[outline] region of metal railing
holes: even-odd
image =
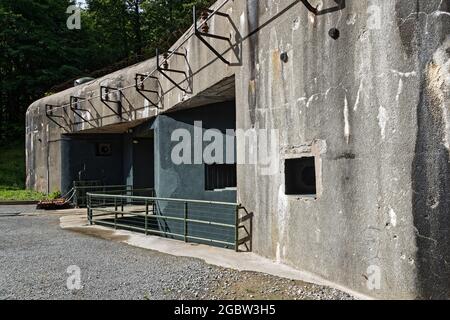
[[[238,250],[240,244],[239,239],[239,211],[243,208],[236,203],[163,198],[109,194],[101,194],[87,193],[87,214],[90,225],[96,224],[133,231],[143,232],[147,235],[152,234],[190,242],[218,245],[227,248]]]
[[[154,196],[154,189],[134,189],[132,185],[114,185],[108,186],[96,184],[88,185],[80,185],[74,182],[73,191],[74,193],[72,203],[76,206],[74,207],[83,208],[87,206],[87,194],[90,193],[115,194],[134,196],[134,195],[143,196]]]
[[[73,190],[74,194],[72,202],[77,208],[85,208],[87,205],[87,194],[96,192],[108,194],[112,192],[127,192],[133,190],[133,186],[127,185],[105,186],[97,184],[86,184],[80,185],[74,181]]]

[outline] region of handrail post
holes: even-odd
[[[185,202],[184,205],[184,240],[187,244],[188,240],[188,221],[187,223],[188,215],[188,202]]]
[[[92,226],[93,222],[92,224],[92,212],[91,201],[91,197],[92,196],[88,195],[87,204],[87,211],[89,224]]]
[[[124,202],[122,198],[120,199],[121,209],[122,214],[121,215],[123,219],[124,216]]]
[[[78,188],[75,186],[75,182],[74,184],[74,203],[76,208],[79,208],[78,191],[79,192]]]
[[[238,252],[239,252],[239,206],[236,206],[235,211],[235,251]]]
[[[148,235],[148,221],[149,207],[148,200],[145,201],[146,207],[145,222],[145,235]]]
[[[114,198],[115,206],[115,210],[114,212],[115,216],[114,221],[114,226],[116,230],[117,228],[117,215],[118,217],[117,210],[117,198]]]
[[[156,201],[154,200],[152,200],[152,213],[153,215],[157,215]]]

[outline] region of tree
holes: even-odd
[[[143,10],[142,14],[143,26],[146,36],[143,40],[147,52],[154,54],[156,48],[163,50],[168,49],[182,34],[192,23],[192,9],[194,5],[200,8],[207,7],[216,1],[210,0],[192,0],[188,1],[178,0],[143,0],[141,6]]]
[[[0,139],[6,137],[12,126],[18,124],[23,127],[24,114],[29,102],[42,96],[47,88],[53,83],[80,73],[80,68],[83,64],[83,50],[77,50],[81,43],[82,33],[70,32],[66,27],[66,20],[65,11],[72,1],[44,0],[40,1],[18,0],[3,0],[0,4],[0,46],[1,50],[0,61],[0,68],[1,78],[0,82],[1,98]]]
[[[134,33],[134,41],[135,45],[134,48],[137,55],[141,55],[142,53],[143,42],[142,41],[142,36],[141,29],[142,31],[141,16],[141,4],[143,0],[127,0],[127,4],[128,8],[131,12],[133,29]]]
[[[86,0],[86,7],[82,12],[82,30],[69,30],[66,25],[67,17],[66,11],[68,6],[74,4],[76,0],[0,0],[0,142],[3,143],[13,137],[23,139],[25,112],[29,104],[47,94],[54,85],[79,77],[90,75],[96,70],[109,66],[120,61],[136,62],[154,56],[155,49],[167,50],[192,23],[192,6],[207,7],[214,0]]]

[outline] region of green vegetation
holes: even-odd
[[[11,190],[24,189],[25,187],[25,161],[24,146],[21,144],[11,145],[13,146],[2,147],[0,151],[0,188],[5,189],[7,188]]]
[[[156,48],[166,50],[192,23],[191,6],[208,7],[215,0],[86,0],[86,4],[81,13],[81,29],[68,30],[67,21],[70,15],[66,13],[68,7],[78,1],[72,0],[0,0],[0,147],[6,142],[24,140],[25,111],[33,101],[73,85],[73,80],[87,76],[98,77],[127,66],[154,56]]]
[[[20,190],[4,189],[0,186],[0,202],[5,201],[35,201],[42,200],[46,198],[44,194],[32,191],[26,190]]]
[[[22,144],[7,147],[3,147],[0,153],[0,201],[21,200],[40,200],[45,197],[43,194],[31,191],[23,190],[25,187],[24,183],[25,177],[25,169],[24,148]]]

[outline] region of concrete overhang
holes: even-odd
[[[169,70],[158,71],[157,61],[156,57],[123,69],[94,80],[38,100],[30,106],[27,112],[27,123],[35,125],[49,125],[49,129],[54,135],[68,131],[72,133],[122,133],[160,114],[222,102],[235,100],[235,83],[234,78],[236,67],[227,65],[223,62],[203,43],[196,37],[192,27],[170,48],[169,52],[175,51],[179,53],[169,58]],[[233,15],[234,2],[230,1],[225,3],[217,2],[211,7],[212,11],[219,7],[222,13],[230,15],[230,20],[219,16],[208,21],[211,30],[220,30],[220,35],[228,37],[232,34],[239,33],[230,21],[237,19]],[[46,117],[46,105],[54,106],[57,114],[66,117],[63,112],[69,113],[69,130],[65,130]],[[228,60],[236,59],[235,51],[237,44],[212,39],[215,50],[226,56]],[[70,108],[71,97],[79,99],[79,108],[90,111],[90,121],[83,120],[80,124],[79,119]],[[120,90],[113,93],[112,100],[116,100],[109,106],[102,101],[102,96],[101,86]],[[144,83],[146,92],[138,92],[136,85],[136,80],[139,75],[148,75]],[[122,108],[121,112],[115,112],[113,108]],[[123,108],[119,106],[116,101],[121,101]],[[180,71],[171,74],[170,70]],[[91,124],[97,120],[97,124]]]

